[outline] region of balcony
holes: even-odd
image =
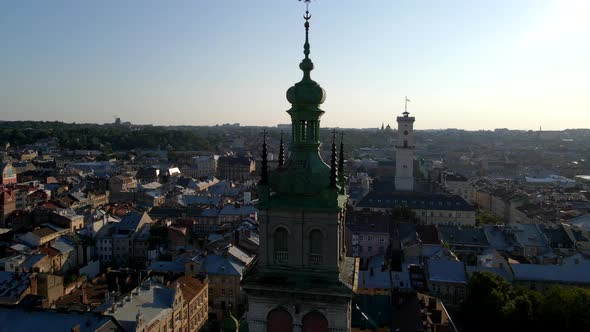
[[[309,259],[310,266],[311,265],[318,265],[322,264],[322,256],[319,254],[310,254]]]
[[[275,251],[274,256],[275,263],[280,264],[287,264],[288,262],[288,252],[284,251]]]

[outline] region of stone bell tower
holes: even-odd
[[[354,288],[355,260],[345,256],[345,212],[347,197],[343,189],[345,177],[337,173],[343,170],[343,155],[338,162],[334,133],[330,165],[326,164],[320,156],[320,119],[324,112],[319,106],[325,101],[325,91],[309,76],[314,67],[310,57],[309,31],[311,14],[306,10],[305,28],[304,58],[299,66],[303,73],[303,79],[287,90],[287,98],[292,106],[287,112],[290,116],[292,127],[289,159],[280,158],[279,167],[270,173],[266,164],[266,136],[263,145],[261,179],[259,185],[260,252],[257,265],[244,276],[243,287],[248,296],[247,323],[251,331],[287,332],[292,331],[350,331],[351,303]]]

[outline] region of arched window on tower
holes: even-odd
[[[310,249],[310,265],[318,265],[322,263],[322,242],[323,238],[322,234],[320,230],[315,229],[310,232],[309,239],[310,243],[309,247]]]
[[[314,311],[307,314],[302,320],[303,324],[302,332],[328,332],[328,322],[324,315],[316,311]]]
[[[285,332],[283,331],[289,332],[293,331],[293,320],[289,312],[281,308],[277,308],[268,313],[267,319],[267,332]]]
[[[286,229],[281,227],[276,229],[274,233],[273,239],[274,251],[274,257],[275,263],[280,264],[284,264],[288,262],[288,233]]]

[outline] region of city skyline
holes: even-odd
[[[97,4],[64,1],[40,3],[25,2],[1,5],[0,38],[7,41],[0,54],[0,110],[3,120],[55,120],[67,122],[112,122],[114,114],[126,121],[164,125],[212,125],[224,123],[269,126],[288,122],[286,89],[301,76],[298,65],[303,56],[303,5],[297,2],[277,1],[207,3],[181,2],[172,7],[156,2],[127,2],[123,5],[108,1]],[[409,111],[421,118],[416,129],[461,128],[471,130],[500,128],[523,129],[561,129],[587,127],[590,122],[590,104],[585,95],[590,75],[590,45],[582,42],[590,30],[590,23],[583,18],[590,12],[587,2],[573,1],[497,1],[485,4],[453,1],[442,4],[432,1],[374,1],[367,3],[317,1],[313,3],[310,35],[311,55],[316,67],[311,76],[327,91],[322,127],[376,128],[382,123],[394,125],[396,116],[403,111],[404,95],[410,97]]]

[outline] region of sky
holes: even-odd
[[[0,8],[0,120],[37,120],[105,123],[114,121],[114,115],[137,124],[184,125],[209,125],[238,122],[243,125],[276,125],[290,122],[285,91],[302,77],[298,65],[303,56],[305,4],[295,0],[195,0],[155,1],[149,0],[53,1],[1,0]],[[590,0],[355,0],[313,0],[311,4],[310,56],[316,66],[312,76],[327,92],[321,126],[356,128],[379,127],[382,123],[395,125],[395,117],[403,111],[405,95],[411,100],[407,108],[416,118],[416,129],[461,128],[471,130],[500,128],[525,129],[590,128]]]

